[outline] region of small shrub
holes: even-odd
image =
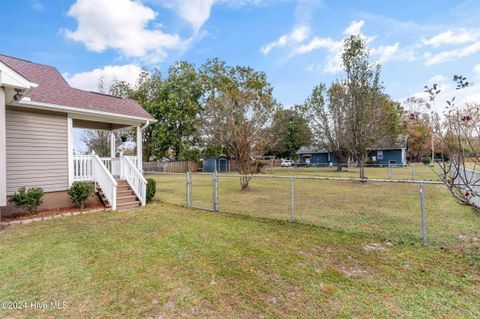
[[[16,192],[12,195],[9,201],[14,204],[16,208],[21,208],[27,210],[29,215],[36,211],[38,207],[42,204],[42,199],[44,192],[42,188],[38,187],[27,189],[23,187]]]
[[[431,158],[429,157],[425,157],[421,159],[421,162],[425,165],[429,165],[431,162]]]
[[[73,204],[81,209],[85,207],[87,202],[89,198],[93,193],[95,189],[95,185],[93,183],[89,182],[75,182],[68,190],[67,192],[70,197]]]
[[[368,160],[365,162],[365,164],[371,166],[380,164],[377,162],[379,161]]]
[[[155,196],[156,192],[156,182],[154,179],[150,178],[147,179],[146,194],[146,199],[147,203],[152,201]]]

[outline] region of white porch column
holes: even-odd
[[[0,86],[0,206],[7,206],[6,183],[6,172],[7,174],[6,167],[6,114],[5,93],[4,88]]]
[[[73,144],[73,121],[70,115],[71,114],[67,114],[67,134],[68,156],[68,187],[70,187],[73,183],[74,179],[74,175]]]
[[[137,139],[136,143],[137,149],[138,167],[137,167],[140,172],[143,173],[143,149],[142,145],[143,141],[143,136],[142,131],[140,126],[137,126],[136,133],[136,139]]]
[[[113,131],[111,131],[110,134],[110,142],[111,158],[115,158],[116,154],[116,144],[115,135]]]

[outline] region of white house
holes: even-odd
[[[133,100],[72,88],[56,68],[0,54],[0,206],[3,212],[8,211],[8,197],[21,187],[42,187],[45,192],[43,208],[51,208],[69,206],[70,202],[66,190],[74,181],[93,181],[97,183],[100,197],[113,210],[145,205],[146,181],[142,174],[142,130],[155,119]],[[111,138],[111,157],[101,158],[96,155],[73,155],[72,128],[100,129],[112,132],[127,127],[135,127],[137,134],[137,157],[115,156],[115,139]]]

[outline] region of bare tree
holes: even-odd
[[[457,201],[463,204],[470,205],[472,198],[480,196],[480,179],[479,175],[471,173],[468,168],[468,164],[474,171],[480,163],[480,147],[479,143],[480,133],[480,105],[475,103],[471,104],[457,105],[455,101],[457,97],[453,97],[446,101],[446,110],[441,114],[434,112],[432,114],[435,125],[435,133],[441,140],[441,156],[436,158],[436,162],[440,168],[440,174],[442,179],[450,191]],[[456,89],[461,90],[471,85],[466,78],[460,75],[455,75],[452,80],[456,83]],[[441,91],[436,83],[432,87],[425,86],[425,92],[429,94],[430,101],[434,102]]]
[[[306,100],[304,109],[307,117],[310,121],[311,127],[315,141],[317,147],[325,149],[333,155],[337,163],[337,170],[342,171],[342,163],[346,162],[348,156],[347,143],[347,136],[349,133],[346,118],[346,97],[345,87],[339,83],[332,85],[327,93],[325,84],[321,84],[313,89],[312,95]]]

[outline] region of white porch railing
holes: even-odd
[[[144,207],[146,203],[146,186],[147,182],[138,169],[138,157],[132,156],[122,156],[119,158],[101,158],[96,155],[73,155],[73,181],[93,181],[98,183],[112,207],[112,210],[116,210],[116,195],[117,183],[114,177],[119,177],[126,180]]]
[[[125,156],[120,156],[120,178],[125,179],[141,202],[142,206],[145,206],[146,202],[146,189],[147,181],[137,168],[132,162],[129,157]]]
[[[116,181],[102,161],[97,155],[92,155],[92,164],[93,180],[98,183],[106,197],[111,205],[112,210],[116,210],[117,181]]]
[[[114,177],[119,177],[120,175],[120,158],[101,157],[100,159],[109,171]]]
[[[136,156],[126,156],[124,157],[128,158],[137,169],[140,170],[139,165],[138,157]]]
[[[90,181],[93,179],[92,166],[92,155],[74,155],[73,157],[74,181]]]

